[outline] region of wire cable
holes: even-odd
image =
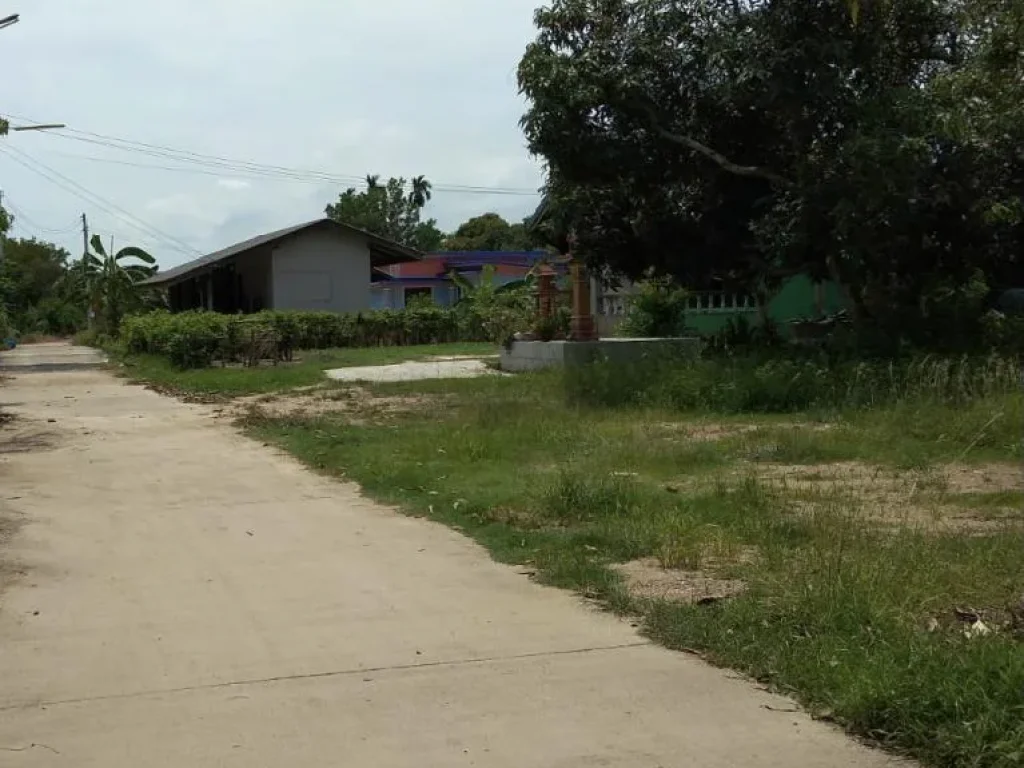
[[[93,132],[70,128],[46,131],[42,135],[61,138],[139,154],[212,168],[220,168],[237,172],[249,172],[270,177],[343,184],[365,184],[365,175],[334,173],[240,160]],[[431,191],[443,193],[498,195],[537,196],[539,191],[524,188],[479,186],[475,185],[437,183],[431,185]],[[31,121],[28,117],[6,114],[12,118]],[[166,167],[159,167],[165,170],[171,170]]]
[[[9,146],[3,149],[15,160],[38,173],[38,169],[27,164],[33,164],[56,177],[80,191],[78,195],[98,201],[97,205],[117,218],[124,220],[135,228],[173,244],[179,249],[183,248],[198,255],[199,251],[189,244],[163,231],[139,218],[125,209],[93,192],[80,184],[43,163],[33,158],[22,151]],[[111,209],[121,214],[112,213]]]
[[[98,163],[182,173],[209,176],[223,179],[228,174],[234,178],[249,179],[269,178],[292,182],[322,185],[326,182],[352,185],[365,184],[365,179],[341,181],[331,178],[304,178],[296,176],[273,174],[234,167],[221,170],[215,170],[203,166],[193,167],[172,166],[128,161],[112,158],[65,152],[53,151],[49,153],[68,158]],[[526,193],[509,191],[494,190],[486,193],[472,193],[477,194],[525,196]]]
[[[21,151],[9,146],[0,146],[0,152],[29,170],[41,176],[57,186],[93,205],[135,229],[155,239],[164,241],[175,250],[195,256],[202,254],[192,246],[164,232],[140,219],[124,209],[96,194],[64,175],[56,171]]]
[[[10,224],[9,233],[0,233],[0,238],[7,240],[12,240],[10,233],[15,230],[19,230],[30,238],[37,240],[44,240],[44,238],[31,227],[23,223],[21,218],[16,217]]]
[[[80,224],[76,218],[69,224],[62,228],[51,228],[42,226],[11,200],[7,194],[3,196],[2,206],[15,214],[15,221],[24,220],[37,232],[53,234],[63,234],[74,231],[79,228]]]

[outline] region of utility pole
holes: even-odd
[[[86,295],[86,303],[87,325],[89,329],[93,329],[93,311],[89,297],[90,293],[88,285],[88,270],[87,259],[89,252],[89,233],[87,216],[84,211],[81,216],[83,239],[82,274],[82,285]]]
[[[83,236],[83,259],[88,254],[89,246],[89,233],[86,213],[82,212],[81,217]]]
[[[89,231],[86,213],[83,212],[81,216],[83,239],[82,273],[83,280],[87,279],[87,258],[89,251]]]

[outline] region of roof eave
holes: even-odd
[[[250,248],[226,254],[222,257],[196,265],[191,269],[181,272],[171,269],[167,275],[157,274],[139,284],[148,287],[165,287],[191,279],[212,271],[229,260],[263,247],[275,247],[280,241],[299,235],[305,230],[316,227],[335,227],[364,236],[371,255],[371,263],[375,266],[386,266],[392,264],[422,260],[423,254],[418,250],[397,244],[361,229],[328,219],[321,219],[289,229],[278,238],[259,243]]]
[[[370,236],[369,245],[372,266],[388,266],[393,264],[413,262],[422,260],[423,254],[419,251]]]
[[[185,280],[190,279],[198,274],[199,270],[196,271],[164,278],[158,274],[139,282],[138,285],[144,287],[166,287]]]

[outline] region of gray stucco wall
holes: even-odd
[[[240,279],[241,297],[243,304],[242,309],[246,312],[252,312],[273,307],[272,264],[272,258],[270,248],[236,259],[235,267],[236,273]]]
[[[370,309],[371,260],[368,245],[362,236],[355,233],[345,233],[334,230],[310,230],[287,241],[274,250],[272,260],[273,284],[273,309],[318,310],[346,312]]]

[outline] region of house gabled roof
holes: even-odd
[[[140,284],[151,286],[164,285],[186,279],[196,274],[210,270],[221,262],[265,246],[274,246],[287,239],[309,230],[319,228],[333,228],[349,233],[356,233],[368,239],[372,264],[376,266],[418,260],[423,256],[419,251],[396,243],[361,229],[325,217],[275,231],[245,240],[168,270],[158,273]]]

